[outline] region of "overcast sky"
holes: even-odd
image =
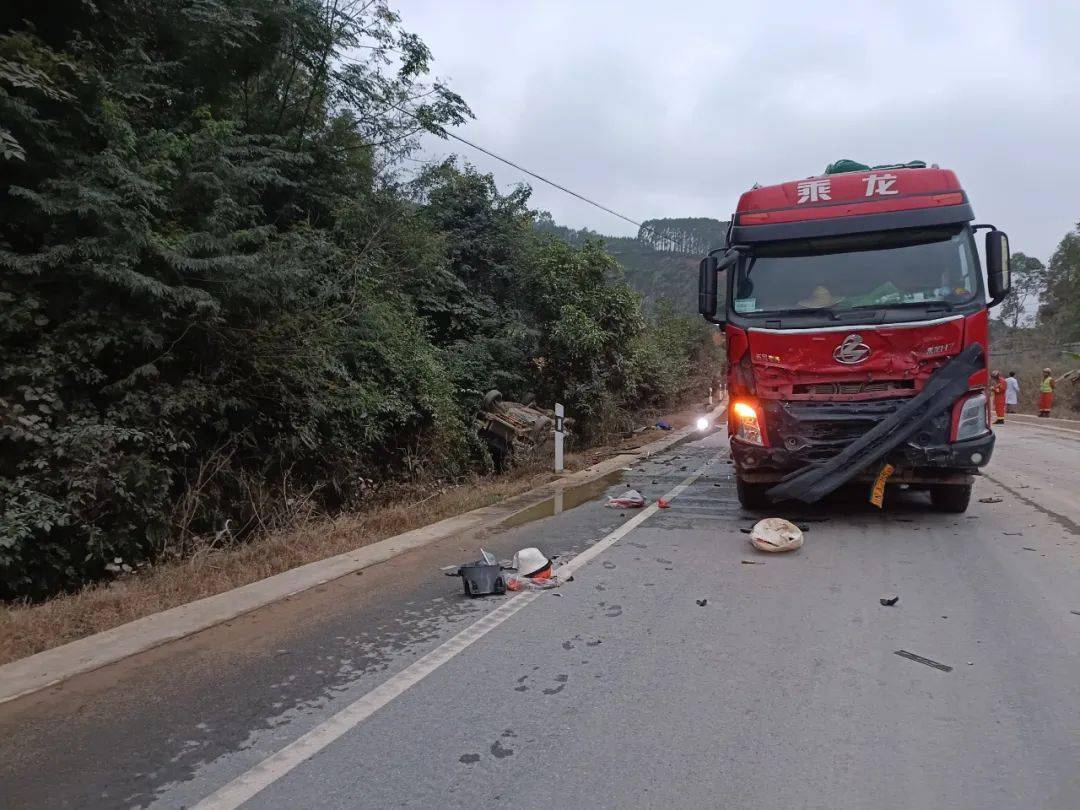
[[[420,35],[435,54],[434,72],[467,100],[477,119],[456,130],[462,135],[635,219],[687,216],[728,217],[740,193],[756,182],[769,184],[820,173],[828,162],[846,156],[869,164],[921,159],[956,170],[980,220],[1008,230],[1012,248],[1046,259],[1080,215],[1080,2],[873,2],[834,4],[788,0],[784,2],[637,2],[486,0],[397,0],[404,27]],[[534,181],[534,206],[551,211],[559,223],[614,234],[635,233],[635,227]],[[458,143],[430,139],[426,146],[433,155],[456,151],[506,185],[529,178]]]

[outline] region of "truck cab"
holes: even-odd
[[[728,426],[740,500],[746,507],[761,508],[786,488],[777,484],[802,469],[851,455],[838,476],[844,480],[874,479],[888,463],[888,483],[928,489],[935,507],[955,513],[966,510],[976,472],[990,460],[994,445],[988,402],[988,308],[1001,301],[1009,287],[1007,236],[992,226],[975,224],[971,202],[952,171],[918,164],[830,174],[749,190],[741,196],[724,244],[701,262],[699,311],[726,332],[729,395]],[[955,400],[934,402],[935,413],[920,415],[917,429],[883,454],[847,453],[863,436],[894,433],[913,419],[912,399],[926,400],[941,386],[939,373],[967,349],[966,356],[979,356]],[[986,230],[987,274],[981,269],[975,238],[978,230]]]

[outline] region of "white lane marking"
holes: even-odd
[[[332,743],[518,612],[545,592],[521,592],[473,624],[276,753],[268,757],[197,804],[192,810],[233,810]],[[568,576],[609,548],[658,511],[658,505],[654,502],[590,547],[559,567],[560,576]],[[673,500],[707,471],[716,459],[706,463],[663,496],[667,500]]]

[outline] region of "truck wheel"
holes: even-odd
[[[951,513],[962,513],[967,510],[972,492],[972,484],[959,485],[953,484],[937,484],[930,487],[931,501],[935,509],[942,512]]]
[[[736,477],[736,487],[738,499],[742,507],[753,510],[763,510],[770,506],[770,502],[764,493],[770,488],[771,484],[751,483]]]

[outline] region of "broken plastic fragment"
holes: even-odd
[[[635,490],[631,489],[619,496],[610,498],[605,506],[615,508],[639,508],[645,506],[645,500],[641,493]]]
[[[750,533],[750,542],[757,549],[769,552],[777,552],[792,551],[799,548],[803,545],[803,535],[799,528],[789,521],[781,518],[766,518],[755,524]]]

